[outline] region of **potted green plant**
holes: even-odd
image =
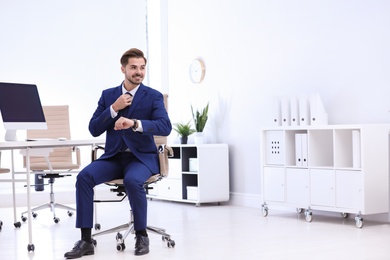
[[[199,111],[200,110],[198,110],[194,112],[193,106],[191,104],[191,109],[194,123],[195,125],[195,129],[197,133],[197,134],[195,137],[195,143],[203,143],[203,131],[207,122],[208,118],[208,115],[209,103],[207,103],[206,107]]]
[[[196,132],[196,131],[192,126],[190,121],[186,123],[178,123],[174,124],[174,128],[173,129],[179,134],[181,142],[181,144],[187,144],[188,138],[188,136]]]

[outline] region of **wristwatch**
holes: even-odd
[[[132,128],[134,131],[138,128],[138,124],[137,119],[131,119],[134,123],[132,127]]]

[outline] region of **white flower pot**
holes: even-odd
[[[202,132],[196,132],[194,138],[194,140],[195,144],[204,144],[204,133]]]

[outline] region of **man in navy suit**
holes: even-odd
[[[142,84],[145,74],[147,60],[141,50],[133,48],[124,53],[120,60],[122,72],[125,78],[121,85],[104,90],[99,100],[98,105],[89,123],[89,131],[95,138],[106,132],[105,152],[101,157],[88,165],[78,174],[76,184],[76,227],[81,229],[81,240],[77,241],[73,249],[64,255],[67,259],[71,259],[94,254],[94,246],[92,242],[91,233],[93,225],[93,199],[94,193],[93,188],[97,185],[114,179],[123,178],[132,211],[134,215],[134,220],[136,240],[134,255],[143,255],[149,253],[149,239],[146,231],[147,213],[147,201],[146,194],[143,184],[151,175],[159,172],[159,164],[157,150],[153,135],[166,136],[170,134],[172,126],[164,105],[163,95],[159,92]]]

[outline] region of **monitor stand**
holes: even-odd
[[[17,140],[16,131],[18,130],[6,130],[5,139],[5,141],[15,141]]]

